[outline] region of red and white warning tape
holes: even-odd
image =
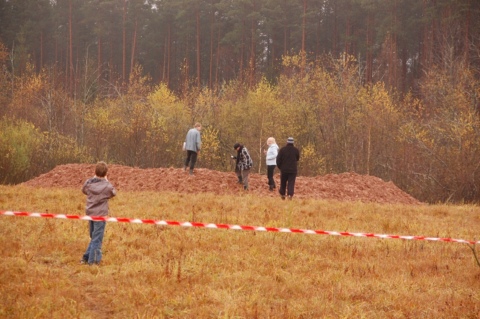
[[[146,224],[152,224],[170,226],[195,227],[203,228],[218,229],[243,230],[269,232],[296,233],[341,236],[366,237],[370,238],[391,239],[418,240],[462,243],[474,245],[480,243],[480,241],[474,241],[450,238],[442,238],[419,236],[391,235],[385,234],[345,232],[318,230],[298,229],[254,226],[221,224],[192,222],[184,222],[146,219],[138,219],[111,217],[80,216],[76,215],[53,214],[47,213],[36,213],[7,211],[0,211],[0,215],[9,216],[22,216],[29,217],[52,218],[63,219],[86,220],[129,223]]]

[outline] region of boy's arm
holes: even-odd
[[[108,180],[106,176],[105,175],[105,179],[108,181],[110,188],[110,198],[111,198],[117,195],[115,194],[117,193],[115,188]]]
[[[89,184],[90,180],[91,179],[87,179],[84,183],[82,187],[82,189],[81,189],[83,194],[88,195],[87,190],[87,185]]]

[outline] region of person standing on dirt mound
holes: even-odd
[[[95,172],[95,176],[87,180],[82,187],[82,192],[87,195],[86,208],[86,216],[97,216],[104,217],[108,216],[109,209],[108,204],[108,200],[116,195],[116,191],[112,184],[108,181],[107,176],[108,167],[106,163],[101,161],[96,164]],[[106,221],[95,221],[89,220],[89,234],[91,239],[86,251],[82,258],[81,263],[90,265],[95,264],[99,264],[102,258],[102,249],[101,251],[105,231]]]
[[[275,182],[273,177],[274,175],[274,170],[276,166],[276,160],[278,153],[279,148],[274,138],[273,137],[269,137],[266,142],[268,147],[268,149],[263,151],[265,152],[266,157],[267,173],[269,189],[271,192],[275,188],[276,188]]]
[[[201,124],[197,122],[194,126],[194,128],[191,128],[187,133],[183,149],[187,151],[187,155],[184,166],[184,170],[186,171],[189,166],[189,175],[193,175],[194,168],[197,160],[198,155],[200,151],[202,142],[201,141],[201,136],[200,132],[202,128]]]
[[[233,147],[237,152],[237,156],[232,156],[233,159],[236,159],[235,171],[238,178],[238,183],[243,184],[244,191],[249,189],[249,177],[250,169],[253,165],[253,161],[246,147],[239,143],[235,143]]]
[[[280,179],[280,185],[279,192],[282,199],[286,199],[285,198],[286,193],[291,201],[294,195],[294,191],[295,183],[297,172],[297,164],[300,158],[300,154],[298,149],[294,145],[294,141],[293,137],[289,137],[285,146],[281,148],[279,152],[276,160],[277,166],[280,170],[281,174]]]

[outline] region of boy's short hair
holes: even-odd
[[[105,162],[101,161],[96,164],[95,173],[95,175],[99,177],[104,177],[107,175],[108,169],[107,165]]]

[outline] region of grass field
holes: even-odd
[[[101,266],[80,265],[79,261],[89,241],[86,221],[6,216],[0,216],[1,241],[0,246],[0,318],[430,318],[480,318],[480,269],[471,250],[466,244],[439,242],[227,230],[124,223],[107,223]],[[404,206],[309,200],[282,201],[272,198],[261,198],[250,195],[218,196],[211,194],[188,195],[175,193],[120,193],[110,203],[110,216],[162,220],[186,221],[386,234],[417,235],[475,240],[480,239],[480,208],[472,205],[455,206],[443,205]],[[84,215],[85,196],[75,189],[37,189],[18,186],[0,186],[0,210],[5,210]]]

